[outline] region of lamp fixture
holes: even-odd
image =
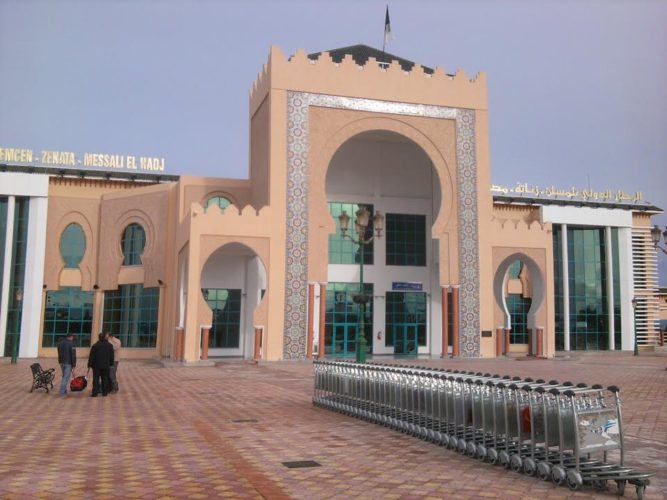
[[[657,224],[651,230],[651,235],[655,250],[656,249],[660,249],[663,253],[667,254],[667,248],[663,248],[660,244],[660,240],[661,234],[666,246],[667,244],[667,226],[663,232]]]

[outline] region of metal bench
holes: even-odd
[[[31,394],[35,389],[44,388],[48,394],[49,388],[53,389],[53,381],[55,377],[55,369],[51,368],[47,370],[43,370],[39,363],[33,363],[30,367],[32,372],[33,378],[32,386],[30,390]]]

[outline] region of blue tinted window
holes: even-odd
[[[127,347],[144,348],[156,346],[159,307],[159,288],[144,288],[142,284],[119,285],[118,290],[105,291],[104,304],[103,331],[112,333],[121,340],[123,346]]]
[[[82,291],[80,287],[64,287],[59,290],[47,292],[44,315],[42,347],[55,347],[59,341],[69,333],[74,334],[74,341],[77,346],[86,347],[90,346],[93,317],[93,292]]]
[[[204,206],[205,211],[212,206],[216,206],[220,208],[224,213],[224,209],[230,205],[231,201],[225,197],[219,196],[215,196],[208,199],[207,200]]]
[[[145,230],[138,224],[134,223],[127,226],[123,233],[121,244],[122,250],[124,256],[123,265],[127,266],[142,265],[141,256],[143,252],[145,244]]]
[[[67,225],[61,236],[60,243],[60,252],[65,264],[65,268],[78,268],[81,261],[84,255],[86,247],[86,242],[85,235],[80,225],[75,223]]]

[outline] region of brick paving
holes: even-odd
[[[617,489],[611,482],[608,491],[596,492],[587,488],[576,492],[464,457],[449,450],[387,428],[311,406],[313,364],[292,362],[255,364],[241,361],[223,361],[208,367],[165,366],[155,361],[122,361],[119,370],[120,393],[90,399],[90,390],[61,397],[56,392],[61,375],[56,376],[54,391],[29,393],[31,360],[20,360],[16,366],[0,359],[0,499],[53,498],[83,499],[128,498],[230,498],[307,499],[330,498],[406,499],[421,498],[614,498]],[[618,384],[622,391],[628,465],[656,472],[644,498],[667,498],[667,356],[606,353],[554,360],[400,360],[405,363],[592,383]],[[320,467],[289,469],[282,462],[316,460]],[[55,360],[39,360],[44,368],[56,367]],[[634,498],[634,489],[628,487],[626,497]]]

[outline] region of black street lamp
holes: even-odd
[[[378,210],[373,217],[373,224],[376,234],[366,238],[365,235],[370,219],[371,214],[366,206],[360,206],[355,215],[355,227],[358,237],[355,239],[347,233],[349,225],[350,218],[344,209],[338,218],[342,237],[350,239],[353,243],[358,245],[360,254],[359,293],[353,296],[353,301],[359,305],[359,326],[356,336],[356,362],[365,364],[367,343],[364,333],[365,328],[364,321],[366,303],[369,301],[370,297],[364,293],[364,280],[363,276],[364,256],[364,250],[365,246],[372,242],[375,237],[380,238],[383,229],[384,221],[384,217]]]
[[[638,300],[636,296],[631,301],[633,309],[634,331],[634,356],[637,356],[639,353],[637,337],[637,312]]]
[[[651,235],[654,246],[656,250],[658,249],[662,250],[663,253],[667,254],[667,248],[663,248],[660,244],[660,236],[662,235],[666,246],[667,244],[667,226],[663,232],[657,224],[651,230]]]

